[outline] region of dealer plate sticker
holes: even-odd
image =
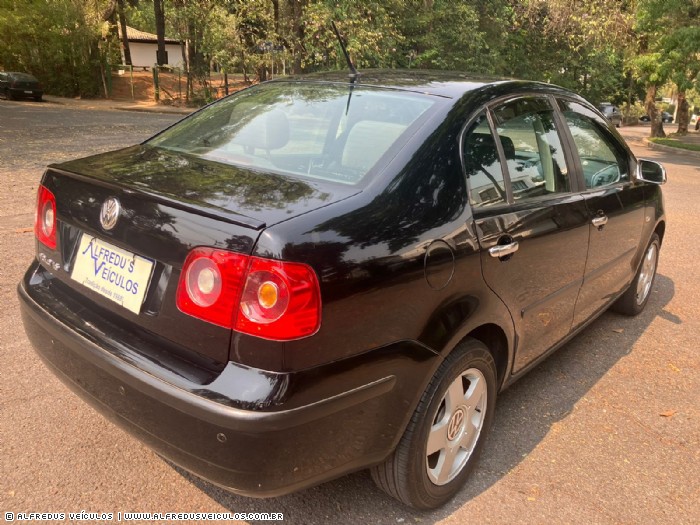
[[[117,247],[106,242],[83,233],[71,275],[72,279],[89,288],[101,295],[119,304],[134,313],[139,314],[153,270],[153,261]]]

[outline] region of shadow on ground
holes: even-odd
[[[391,499],[374,486],[367,472],[359,472],[295,494],[272,499],[258,500],[233,495],[176,467],[179,473],[217,502],[233,512],[284,512],[284,523],[367,523],[369,519],[374,523],[434,523],[447,517],[470,500],[490,488],[514,469],[533,451],[549,432],[553,424],[566,418],[576,405],[619,360],[631,352],[637,340],[657,316],[678,324],[681,319],[665,310],[675,293],[673,281],[662,275],[657,275],[652,296],[645,310],[637,317],[631,318],[608,312],[603,315],[572,340],[499,397],[494,426],[484,449],[480,463],[468,483],[452,502],[433,512],[416,512]],[[383,516],[378,522],[376,516]]]

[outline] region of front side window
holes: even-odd
[[[553,109],[546,99],[534,98],[521,98],[494,108],[493,113],[499,138],[503,145],[513,194],[513,201],[545,197],[556,194],[569,192],[571,188],[564,153],[555,122]]]
[[[427,95],[365,87],[350,88],[345,85],[279,82],[255,87],[211,105],[149,141],[149,145],[233,165],[348,184],[357,184],[394,145],[399,143],[408,130],[422,118],[437,99]]]
[[[606,126],[595,113],[576,102],[560,100],[558,101],[576,146],[582,167],[586,188],[597,188],[616,183],[622,180],[627,180],[629,170],[625,156],[606,130]]]

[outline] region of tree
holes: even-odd
[[[512,28],[505,37],[509,43],[503,53],[510,58],[510,70],[515,76],[549,81],[572,89],[595,102],[610,101],[620,104],[624,98],[627,84],[624,74],[624,61],[625,51],[632,42],[633,9],[630,3],[623,0],[593,0],[586,2],[573,2],[569,0],[528,0],[524,2],[512,2],[511,20]]]
[[[128,65],[132,65],[132,62],[130,50],[129,41],[127,37],[127,22],[125,12],[125,0],[117,0],[117,11],[119,19],[120,29],[122,37],[121,38],[121,42],[124,58],[124,63]]]
[[[638,73],[647,81],[647,94],[645,105],[652,122],[651,137],[665,137],[661,116],[656,107],[655,98],[659,86],[668,79],[674,82],[678,88],[679,96],[679,122],[678,133],[687,134],[689,115],[685,92],[697,85],[700,68],[700,0],[639,0],[637,8],[637,18],[636,29],[638,34],[640,54],[634,61]]]
[[[698,85],[698,77],[700,73],[700,27],[693,26],[680,28],[662,39],[662,61],[670,79],[678,88],[678,102],[676,111],[678,128],[677,133],[682,135],[687,134],[690,117],[689,112],[689,105],[687,100],[686,93]]]
[[[153,0],[155,21],[157,41],[157,46],[156,59],[159,66],[165,65],[167,63],[166,59],[165,38],[165,13],[164,0]]]
[[[101,47],[105,22],[113,15],[117,0],[95,0],[88,3],[78,0],[48,0],[41,2],[20,2],[13,0],[0,0],[0,63],[5,70],[29,71],[41,80],[47,92],[59,95],[76,96],[98,96],[105,84],[103,63],[110,50],[108,43]]]
[[[391,65],[401,38],[395,25],[393,13],[388,10],[383,3],[377,2],[359,3],[348,1],[338,2],[318,2],[308,6],[304,15],[305,39],[303,48],[306,52],[301,63],[305,70],[324,69],[346,69],[347,65],[336,37],[331,27],[331,22],[336,22],[339,31],[346,41],[347,48],[356,68],[387,67]]]

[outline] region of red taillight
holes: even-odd
[[[248,264],[248,256],[226,251],[200,247],[193,250],[189,253],[182,270],[177,293],[177,306],[183,312],[211,323],[230,328],[232,327],[234,311],[241,293],[243,281]]]
[[[319,330],[321,318],[321,305],[319,284],[314,271],[308,265],[252,257],[240,303],[235,329],[241,332],[275,340],[290,340],[312,335]]]
[[[292,340],[312,335],[320,328],[321,306],[319,283],[314,272],[308,265],[260,258],[209,248],[195,248],[188,256],[183,267],[177,293],[177,307],[185,313],[209,322],[244,333],[272,340]]]
[[[40,185],[38,190],[35,220],[35,237],[42,243],[51,249],[56,249],[56,199],[52,192],[42,185]]]

